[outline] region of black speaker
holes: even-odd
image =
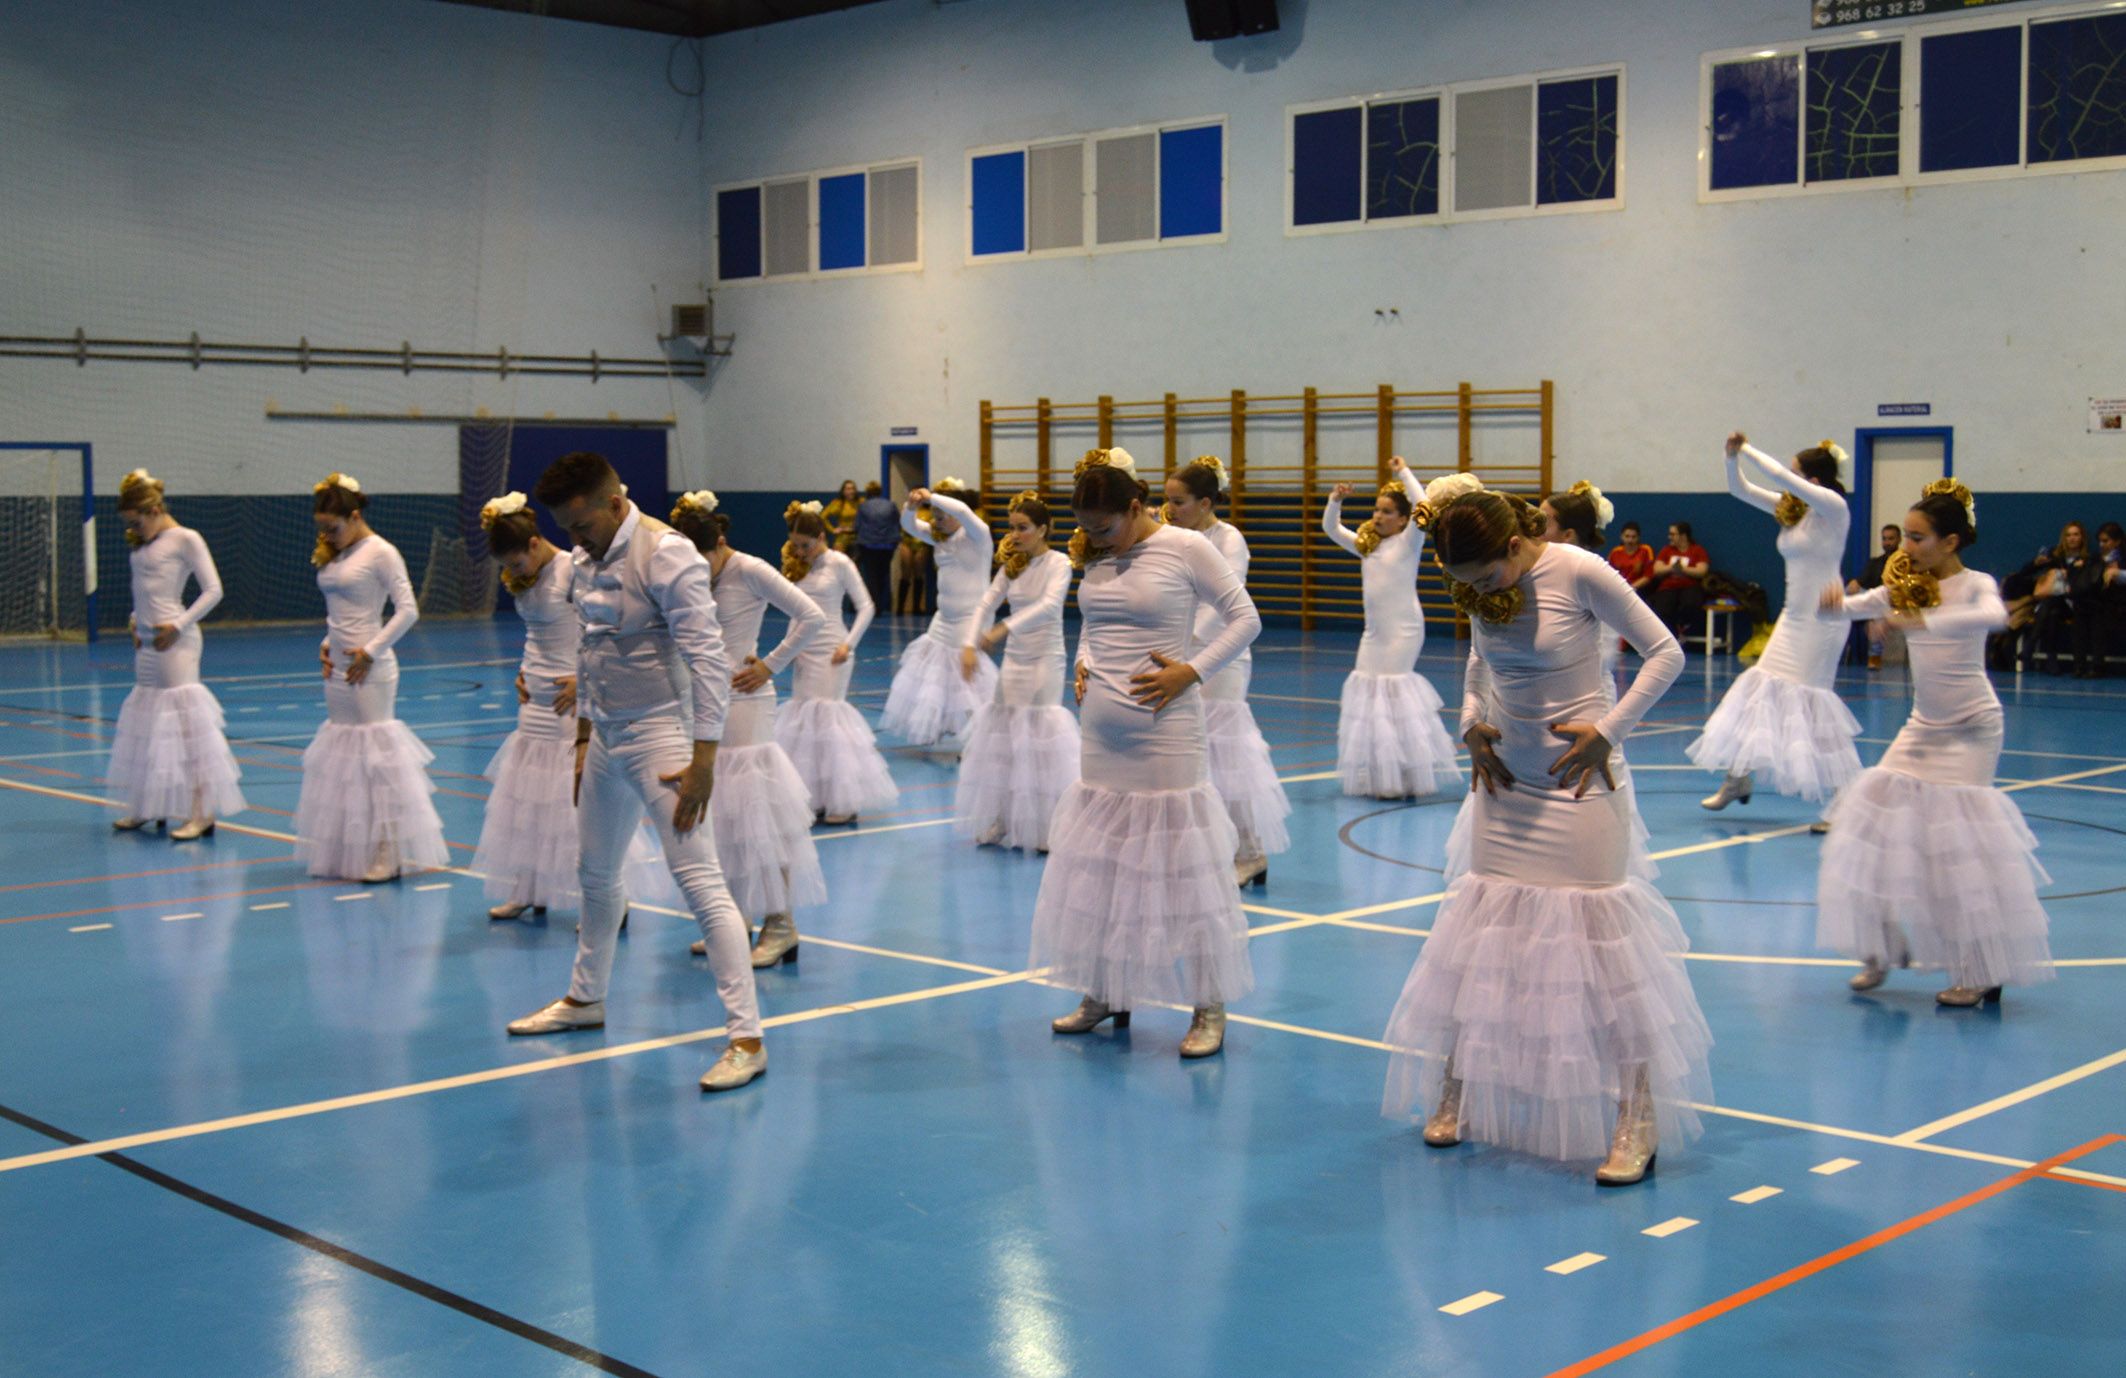
[[[1279,25],[1275,0],[1185,0],[1192,36],[1197,41],[1213,41],[1274,31]]]

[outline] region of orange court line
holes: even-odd
[[[2109,1182],[2103,1182],[2051,1172],[2042,1173],[2046,1180],[2060,1183],[2091,1187],[2117,1192],[2126,1193],[2126,1186]]]
[[[1962,1211],[2040,1176],[2051,1177],[2051,1170],[2125,1139],[2126,1135],[2108,1134],[2024,1169],[1981,1188],[1804,1263],[1552,1373],[1546,1378],[1581,1378],[1746,1305]]]

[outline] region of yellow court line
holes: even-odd
[[[2116,757],[2084,752],[2062,752],[2004,748],[2001,754],[2009,756],[2023,756],[2043,759],[2096,761],[2126,764],[2126,757]],[[1893,744],[1894,739],[1860,737],[1855,739],[1859,743],[1887,746]]]
[[[1340,778],[1340,771],[1327,771],[1301,774],[1287,775],[1278,777],[1280,783],[1286,784],[1314,782]]]
[[[1001,976],[1013,974],[1002,969],[950,959],[881,948],[822,936],[807,930],[800,935],[800,944],[810,944],[915,963],[993,976]],[[689,912],[664,906],[631,901],[631,909],[693,922],[693,915]]]
[[[877,827],[860,827],[832,832],[814,834],[815,843],[847,838],[876,835],[914,829],[920,829],[948,825],[954,820],[950,817]]]
[[[2075,782],[2042,785],[2043,787],[2067,790],[2121,794],[2126,794],[2126,788]],[[2004,783],[2028,787],[2039,787],[2041,782],[2014,780],[2003,777]],[[2063,1172],[2071,1169],[2057,1169]]]
[[[2126,1063],[2126,1048],[2026,1087],[1907,1131],[1893,1140],[1901,1145],[1915,1145],[1936,1135],[2033,1099],[2065,1086]]]
[[[1242,903],[1240,907],[1245,912],[1283,919],[1302,920],[1310,922],[1320,922],[1322,916],[1255,904]]]

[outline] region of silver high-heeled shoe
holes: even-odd
[[[1459,1123],[1462,1089],[1462,1082],[1449,1070],[1443,1085],[1440,1102],[1426,1122],[1423,1133],[1423,1142],[1432,1147],[1449,1147],[1458,1145],[1461,1141]]]
[[[1221,1003],[1196,1008],[1193,1013],[1191,1025],[1180,1046],[1179,1054],[1182,1059],[1199,1059],[1221,1053],[1226,1025],[1226,1012]]]
[[[1132,1012],[1125,1010],[1114,1010],[1104,1003],[1085,996],[1076,1011],[1052,1020],[1052,1030],[1058,1034],[1074,1035],[1088,1033],[1111,1018],[1116,1030],[1128,1029]]]
[[[1638,1183],[1653,1171],[1656,1157],[1657,1131],[1646,1072],[1643,1066],[1638,1069],[1629,1092],[1619,1105],[1618,1117],[1608,1158],[1597,1170],[1595,1176],[1598,1186],[1613,1187]]]
[[[1709,811],[1721,811],[1731,803],[1738,802],[1747,806],[1751,801],[1753,790],[1753,774],[1746,773],[1738,776],[1730,775],[1725,778],[1719,790],[1701,801],[1701,807]]]
[[[757,969],[772,968],[782,963],[797,964],[799,949],[799,935],[790,914],[770,914],[764,918],[752,950],[751,965]]]
[[[1952,986],[1937,993],[1936,1000],[1940,1006],[1955,1008],[1972,1008],[1988,1003],[1998,1004],[2002,996],[2002,987],[1996,986],[1984,988]]]

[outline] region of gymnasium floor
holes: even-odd
[[[1717,1038],[1706,1137],[1630,1191],[1476,1146],[1436,1152],[1378,1113],[1385,1057],[1377,1039],[1434,909],[1453,798],[1394,806],[1340,798],[1333,775],[1336,698],[1356,637],[1272,631],[1257,649],[1254,705],[1293,797],[1295,846],[1248,899],[1259,991],[1236,1008],[1224,1058],[1181,1065],[1182,1012],[1141,1011],[1131,1032],[1059,1040],[1046,1023],[1074,1001],[1023,970],[1039,861],[953,842],[948,770],[892,749],[902,811],[820,836],[835,905],[802,915],[802,962],[761,976],[772,1071],[752,1089],[707,1099],[694,1086],[721,1040],[721,1017],[689,921],[639,911],[621,947],[605,1031],[513,1042],[502,1025],[563,991],[573,920],[490,924],[477,878],[442,873],[375,888],[308,880],[288,858],[301,748],[320,719],[312,629],[209,632],[206,672],[227,709],[255,809],[201,844],[108,831],[102,751],[131,677],[126,645],[0,648],[0,963],[10,974],[0,1058],[0,1374],[216,1374],[1479,1374],[2110,1373],[2126,1371],[2118,1279],[2126,1275],[2126,875],[2126,689],[2061,680],[2006,681],[2010,785],[2041,841],[2059,979],[1978,1011],[1938,1010],[1922,973],[1853,996],[1847,964],[1814,951],[1812,811],[1772,796],[1712,817],[1694,803],[1711,783],[1682,753],[1729,675],[1696,659],[1630,746],[1663,878],[1695,945],[1689,970]],[[470,859],[489,757],[513,719],[514,624],[423,625],[404,646],[400,711],[432,748],[452,848]],[[1842,680],[1876,757],[1907,711],[1901,671]],[[857,675],[858,701],[875,713],[889,674],[889,635],[873,633]],[[1456,649],[1437,638],[1421,667],[1458,703]]]

